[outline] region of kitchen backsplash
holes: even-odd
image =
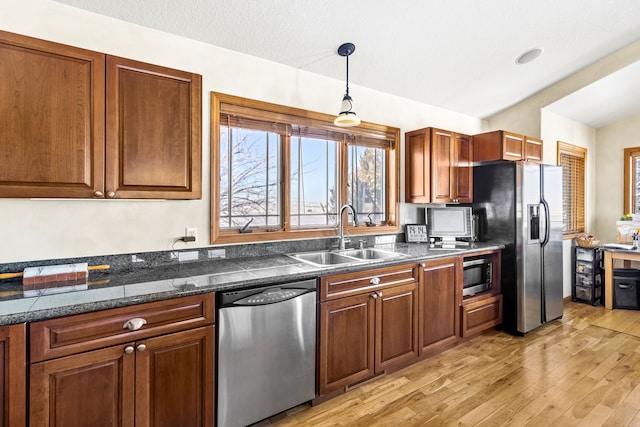
[[[78,263],[87,263],[91,265],[110,265],[110,272],[135,270],[142,268],[151,268],[189,262],[201,262],[223,258],[230,259],[282,254],[286,253],[325,250],[337,248],[337,238],[330,238],[284,241],[234,245],[212,246],[200,248],[138,253],[59,259],[53,259],[34,261],[0,264],[0,273],[21,272],[28,267]],[[378,244],[390,244],[405,241],[404,232],[399,234],[383,235],[352,236],[349,247],[357,247],[361,240],[366,248]]]

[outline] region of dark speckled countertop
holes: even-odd
[[[378,248],[399,253],[401,256],[391,259],[371,261],[354,265],[338,265],[326,267],[317,267],[283,254],[278,255],[254,256],[183,263],[131,270],[122,270],[110,272],[90,271],[86,289],[68,288],[56,288],[57,293],[52,293],[53,289],[42,289],[32,296],[24,296],[21,279],[4,280],[0,285],[0,325],[28,322],[69,315],[206,292],[215,292],[233,289],[277,284],[312,278],[349,271],[360,271],[385,266],[397,265],[453,256],[468,255],[485,250],[500,249],[499,245],[484,243],[473,243],[462,249],[435,249],[426,244],[393,243],[375,246]]]

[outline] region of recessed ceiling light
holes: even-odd
[[[516,64],[522,65],[530,62],[534,60],[540,56],[543,52],[543,48],[534,48],[526,51],[519,55],[516,59]]]

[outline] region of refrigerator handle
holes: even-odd
[[[549,223],[550,225],[550,213],[549,206],[546,200],[542,199],[541,204],[544,210],[544,215],[541,215],[541,218],[544,218],[544,221],[541,220],[541,231],[543,238],[541,242],[541,246],[545,246],[549,242],[550,234]]]

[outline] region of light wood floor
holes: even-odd
[[[264,426],[429,426],[447,425],[468,426],[640,426],[640,338],[591,325],[592,321],[605,314],[604,308],[568,302],[562,319],[543,326],[522,337],[515,337],[496,331],[491,331],[427,360],[357,387],[338,397],[313,407],[303,405],[258,424]]]

